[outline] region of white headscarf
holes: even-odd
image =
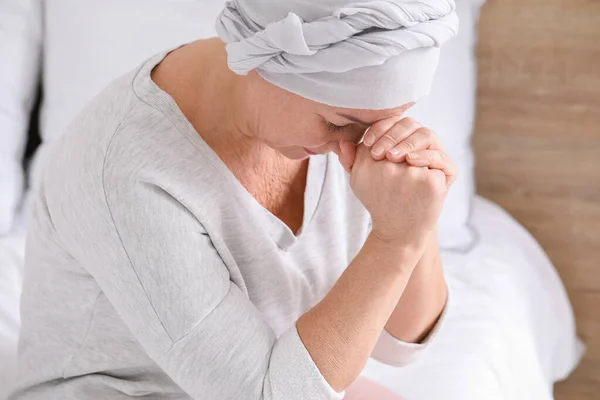
[[[428,93],[438,61],[440,45],[457,34],[458,23],[453,0],[376,0],[357,3],[347,3],[343,0],[232,0],[227,3],[216,24],[218,34],[227,45],[228,63],[231,70],[238,74],[245,74],[254,69],[266,80],[282,88],[314,101],[338,107],[362,109],[383,109],[396,107],[417,100]]]

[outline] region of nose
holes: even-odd
[[[364,137],[368,131],[370,127],[369,125],[369,127],[362,129],[356,134],[355,139],[353,142],[357,145],[361,143]]]
[[[362,142],[362,140],[368,130],[368,127],[366,128],[362,126],[357,126],[350,131],[341,134],[341,138],[338,140],[346,140],[350,141],[356,145],[357,145]]]

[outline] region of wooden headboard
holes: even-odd
[[[474,142],[477,164],[478,192],[503,206],[534,234],[548,253],[564,281],[575,309],[579,333],[588,345],[588,352],[581,366],[570,379],[556,386],[556,400],[584,400],[600,399],[600,0],[489,0],[482,10],[478,50],[479,69],[478,105]]]

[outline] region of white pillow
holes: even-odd
[[[0,236],[4,236],[10,231],[17,208],[21,199],[24,184],[22,162],[26,140],[30,109],[34,99],[40,67],[41,39],[41,0],[2,0],[0,4]]]
[[[172,47],[199,39],[215,36],[215,21],[226,0],[53,0],[45,3],[44,82],[44,97],[41,112],[41,128],[42,144],[36,155],[32,169],[32,187],[36,185],[45,154],[51,142],[63,133],[73,118],[112,80],[128,72],[156,53]]]
[[[407,114],[436,131],[450,155],[459,165],[459,176],[448,196],[440,220],[440,246],[445,249],[465,250],[472,246],[477,236],[469,224],[470,213],[475,193],[474,156],[471,146],[471,140],[475,110],[476,90],[476,65],[475,48],[479,10],[484,1],[480,0],[456,0],[457,12],[460,19],[460,26],[458,35],[442,47],[439,65],[430,94],[411,108]]]

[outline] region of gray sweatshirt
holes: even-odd
[[[297,318],[322,299],[362,246],[369,231],[369,215],[349,188],[347,176],[334,156],[317,156],[310,158],[302,230],[296,235],[281,221],[261,206],[246,190],[188,122],[172,98],[151,81],[150,70],[164,58],[161,53],[130,74],[114,82],[81,113],[53,149],[35,197],[27,244],[18,376],[11,399],[122,399],[140,395],[147,399],[267,399],[271,400],[340,399],[344,393],[336,393],[322,376],[299,337],[295,324]],[[411,361],[425,346],[404,343],[383,332],[373,356],[383,361],[400,365]]]

